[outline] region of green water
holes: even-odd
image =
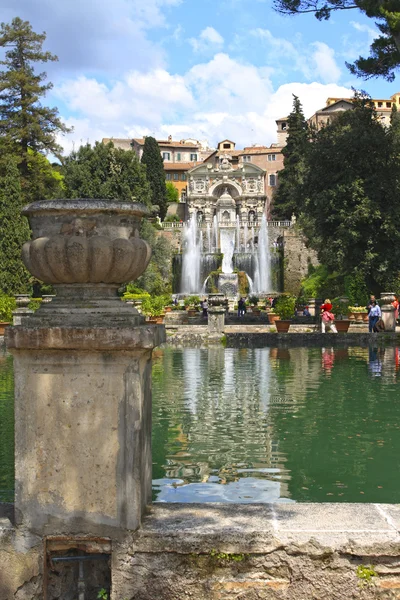
[[[155,351],[153,371],[153,456],[154,500],[173,502],[273,502],[277,501],[326,502],[371,502],[398,503],[400,499],[400,423],[399,350],[395,348],[376,349],[360,348],[226,349],[216,347],[207,349],[167,349]],[[11,358],[0,354],[0,501],[11,501],[13,485],[13,388]]]
[[[308,348],[278,349],[211,349],[165,349],[153,363],[153,435],[154,499],[160,501],[205,502],[209,501],[240,502],[306,501],[311,502],[373,502],[396,503],[400,501],[400,395],[397,347],[378,350],[363,348],[335,349]]]

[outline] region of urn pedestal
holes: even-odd
[[[385,325],[385,331],[395,331],[396,327],[395,309],[392,303],[395,299],[395,294],[392,292],[381,292],[381,303],[382,319]]]
[[[115,539],[126,529],[135,530],[140,524],[146,505],[151,499],[151,361],[153,348],[165,340],[164,326],[145,324],[144,318],[118,298],[117,289],[121,284],[135,279],[144,271],[150,258],[150,248],[139,236],[140,220],[147,210],[140,204],[101,200],[60,200],[36,202],[23,210],[31,225],[33,239],[23,246],[23,261],[34,277],[54,286],[57,295],[51,302],[42,304],[35,314],[25,318],[21,324],[7,329],[7,345],[14,357],[15,381],[15,440],[17,451],[15,465],[16,488],[15,505],[19,521],[31,531],[43,535],[109,535]]]

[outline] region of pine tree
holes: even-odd
[[[309,129],[303,113],[302,106],[298,97],[293,94],[293,109],[287,120],[288,130],[287,142],[282,151],[284,158],[284,169],[279,172],[279,186],[273,197],[273,214],[278,217],[284,219],[290,219],[293,214],[298,215],[301,209],[301,185],[303,181],[305,172],[305,157],[308,147],[310,136]]]
[[[4,67],[0,74],[0,135],[2,147],[18,157],[18,164],[22,177],[27,178],[29,174],[29,161],[28,152],[50,152],[57,156],[62,151],[56,140],[56,134],[65,133],[69,131],[59,118],[57,108],[50,108],[42,105],[40,101],[52,87],[51,83],[42,83],[46,78],[46,73],[36,74],[34,70],[35,63],[39,63],[58,60],[56,56],[42,50],[42,46],[46,37],[46,33],[38,34],[33,31],[30,23],[17,17],[12,20],[11,24],[2,23],[0,27],[0,47],[5,48],[5,57],[0,63]]]
[[[29,288],[29,274],[21,261],[21,250],[23,243],[31,237],[27,219],[21,216],[21,210],[25,203],[22,195],[18,168],[15,160],[10,160],[7,169],[5,176],[0,179],[0,293],[10,295],[27,292]]]
[[[145,140],[142,158],[141,160],[142,164],[146,165],[146,174],[151,190],[151,196],[152,204],[159,206],[159,213],[162,220],[164,220],[168,209],[166,182],[163,161],[158,144],[155,138],[148,136]]]

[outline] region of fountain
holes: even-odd
[[[191,219],[184,229],[183,238],[183,243],[185,250],[183,254],[182,271],[182,280],[181,291],[185,294],[195,294],[199,292],[201,288],[200,277],[200,266],[202,247],[200,243],[200,239],[197,221],[195,215],[192,215]]]
[[[258,238],[258,245],[256,255],[256,265],[254,281],[254,293],[266,293],[271,291],[271,262],[268,231],[266,215],[264,213],[262,220]]]

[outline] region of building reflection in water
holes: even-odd
[[[154,499],[161,501],[203,502],[337,501],[392,501],[400,491],[393,482],[392,474],[400,465],[400,405],[398,401],[398,348],[298,348],[230,349],[211,347],[207,349],[165,349],[153,365],[153,431]],[[377,480],[387,478],[385,487]],[[385,495],[375,492],[386,487]],[[371,386],[371,376],[379,386]]]

